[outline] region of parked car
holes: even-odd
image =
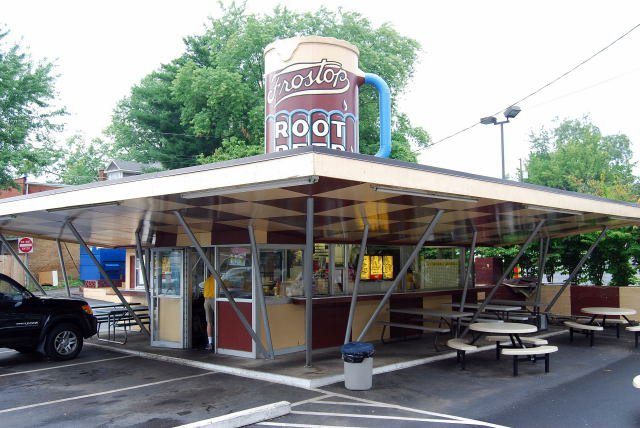
[[[234,267],[221,274],[221,278],[228,290],[234,298],[251,299],[251,280],[252,270],[251,266],[244,266],[240,267]],[[200,292],[203,293],[204,283],[203,281],[199,285]],[[220,291],[218,297],[225,297],[223,293]]]
[[[69,360],[75,358],[83,347],[83,339],[93,336],[97,331],[97,319],[93,316],[91,307],[86,301],[79,299],[40,297],[34,295],[13,279],[0,273],[0,347],[8,347],[24,353],[38,352],[44,354],[54,360]]]

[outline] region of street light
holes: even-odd
[[[500,125],[501,131],[501,151],[502,173],[502,179],[506,179],[505,169],[504,150],[504,136],[503,125],[508,122],[519,114],[521,110],[519,106],[510,106],[505,110],[503,114],[506,120],[502,121],[498,121],[495,116],[484,117],[480,119],[480,124],[491,125]]]

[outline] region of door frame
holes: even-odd
[[[191,341],[190,328],[191,324],[189,318],[191,314],[190,305],[191,300],[188,292],[187,269],[187,258],[188,256],[187,247],[158,247],[152,249],[151,253],[152,265],[152,269],[149,306],[150,310],[150,327],[151,331],[150,338],[150,342],[151,346],[167,348],[182,349],[188,348]],[[160,252],[167,251],[180,251],[182,255],[180,282],[180,295],[176,297],[164,297],[167,299],[175,299],[180,301],[179,304],[181,314],[179,318],[180,324],[180,338],[177,342],[162,340],[154,340],[157,320],[156,319],[156,309],[155,304],[157,296],[157,274],[159,265],[157,257]]]

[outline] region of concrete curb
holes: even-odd
[[[119,348],[85,341],[85,345],[92,346],[138,357],[173,363],[221,373],[302,388],[318,388],[344,381],[344,373],[312,379],[307,379],[291,376],[275,374],[254,370],[231,367],[218,364],[196,361],[148,352]],[[373,375],[391,372],[456,357],[456,351],[408,361],[380,366],[373,368]],[[540,334],[535,337],[544,338],[568,333],[567,329],[558,331]],[[480,347],[474,351],[469,351],[468,354],[495,349],[495,343]]]
[[[286,401],[282,401],[221,416],[192,423],[183,425],[175,428],[200,428],[205,427],[228,428],[233,428],[240,427],[264,421],[289,414],[291,410],[291,404]]]

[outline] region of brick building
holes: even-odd
[[[42,274],[43,283],[52,282],[45,273],[54,271],[58,271],[58,282],[62,284],[63,280],[59,262],[56,243],[52,240],[34,238],[34,250],[27,259],[26,255],[21,256],[23,262],[28,263],[29,268],[36,277]],[[61,184],[28,182],[27,177],[15,179],[16,188],[0,190],[0,199],[8,198],[41,192],[58,189],[66,185]],[[68,276],[77,279],[79,275],[78,267],[79,261],[79,245],[75,243],[62,243],[63,257]],[[25,281],[25,275],[21,268],[12,265],[13,257],[3,248],[0,254],[0,272],[5,273],[13,277],[21,283]],[[17,253],[17,242],[19,237],[6,235],[5,236]]]

